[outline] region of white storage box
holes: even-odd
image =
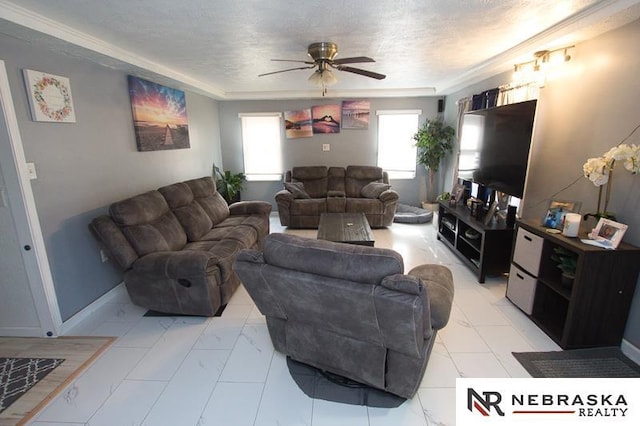
[[[543,238],[536,235],[522,228],[518,228],[517,233],[514,252],[512,261],[517,264],[531,275],[538,277],[543,242]]]
[[[507,298],[522,310],[530,316],[532,313],[536,287],[536,279],[513,264],[512,263],[510,270],[506,294]]]

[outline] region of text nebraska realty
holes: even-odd
[[[626,417],[628,409],[628,404],[623,394],[606,394],[511,394],[512,414],[571,414],[583,417]],[[501,408],[502,396],[500,392],[483,392],[481,397],[473,388],[468,388],[468,409],[472,412],[474,407],[485,415],[494,412],[500,416],[505,415]]]
[[[550,394],[534,394],[530,395],[512,395],[512,406],[548,406],[565,407],[573,409],[577,411],[578,416],[595,417],[625,417],[628,409],[627,402],[624,395],[600,394],[573,395],[561,394],[554,395]]]

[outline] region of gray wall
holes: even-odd
[[[598,190],[582,174],[582,166],[589,157],[598,157],[622,141],[640,122],[637,110],[637,100],[640,93],[640,58],[628,52],[637,51],[637,42],[640,38],[640,20],[577,45],[573,59],[562,68],[560,73],[550,76],[540,94],[537,110],[532,149],[524,200],[523,218],[543,218],[549,199],[577,200],[582,202],[582,213],[596,212]],[[640,176],[631,175],[620,164],[615,167],[615,178],[609,210],[615,212],[619,221],[630,226],[624,240],[640,247]],[[510,71],[473,87],[451,95],[447,100],[446,118],[454,122],[456,113],[451,108],[457,99],[506,83],[510,78]],[[627,323],[625,339],[640,349],[640,287],[639,283]],[[626,142],[640,144],[640,130]],[[592,227],[596,223],[591,219],[588,225]]]
[[[321,165],[332,166],[363,165],[375,165],[377,158],[377,123],[376,110],[407,109],[422,109],[420,121],[437,116],[437,97],[421,97],[417,98],[370,98],[371,112],[368,130],[359,130],[341,129],[340,134],[316,135],[310,138],[288,139],[282,133],[283,163],[285,172],[295,166]],[[220,110],[222,149],[224,168],[236,172],[243,171],[242,143],[241,126],[238,113],[263,112],[281,112],[309,108],[315,105],[341,103],[343,99],[314,99],[308,100],[258,101],[226,101],[220,103]],[[424,170],[420,168],[417,177],[412,180],[392,180],[392,186],[400,195],[400,202],[418,206],[426,194],[426,183]],[[262,200],[270,202],[275,206],[274,194],[282,188],[282,182],[248,182],[242,195],[242,199]],[[322,152],[322,144],[331,144],[330,152]]]
[[[221,159],[217,101],[188,92],[186,97],[191,149],[137,153],[129,98],[126,74],[103,67],[90,62],[41,49],[16,39],[0,35],[0,57],[6,64],[27,161],[36,163],[38,179],[31,181],[63,320],[68,319],[119,283],[122,277],[110,262],[101,263],[98,246],[86,227],[93,217],[105,212],[110,203],[144,191],[182,180],[211,174],[211,164]],[[69,77],[78,122],[72,124],[32,122],[22,75],[23,67]]]

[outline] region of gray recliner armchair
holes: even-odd
[[[232,266],[261,312],[265,315],[270,335],[275,349],[295,360],[405,398],[411,398],[418,389],[438,330],[447,324],[451,309],[454,289],[451,272],[446,267],[438,265],[421,265],[404,275],[402,256],[392,250],[309,239],[286,234],[271,234],[264,240],[263,251],[242,250]]]

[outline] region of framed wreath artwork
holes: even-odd
[[[32,117],[33,121],[47,122],[74,123],[76,122],[75,112],[69,79],[64,77],[54,75],[32,70],[24,69],[23,72]]]

